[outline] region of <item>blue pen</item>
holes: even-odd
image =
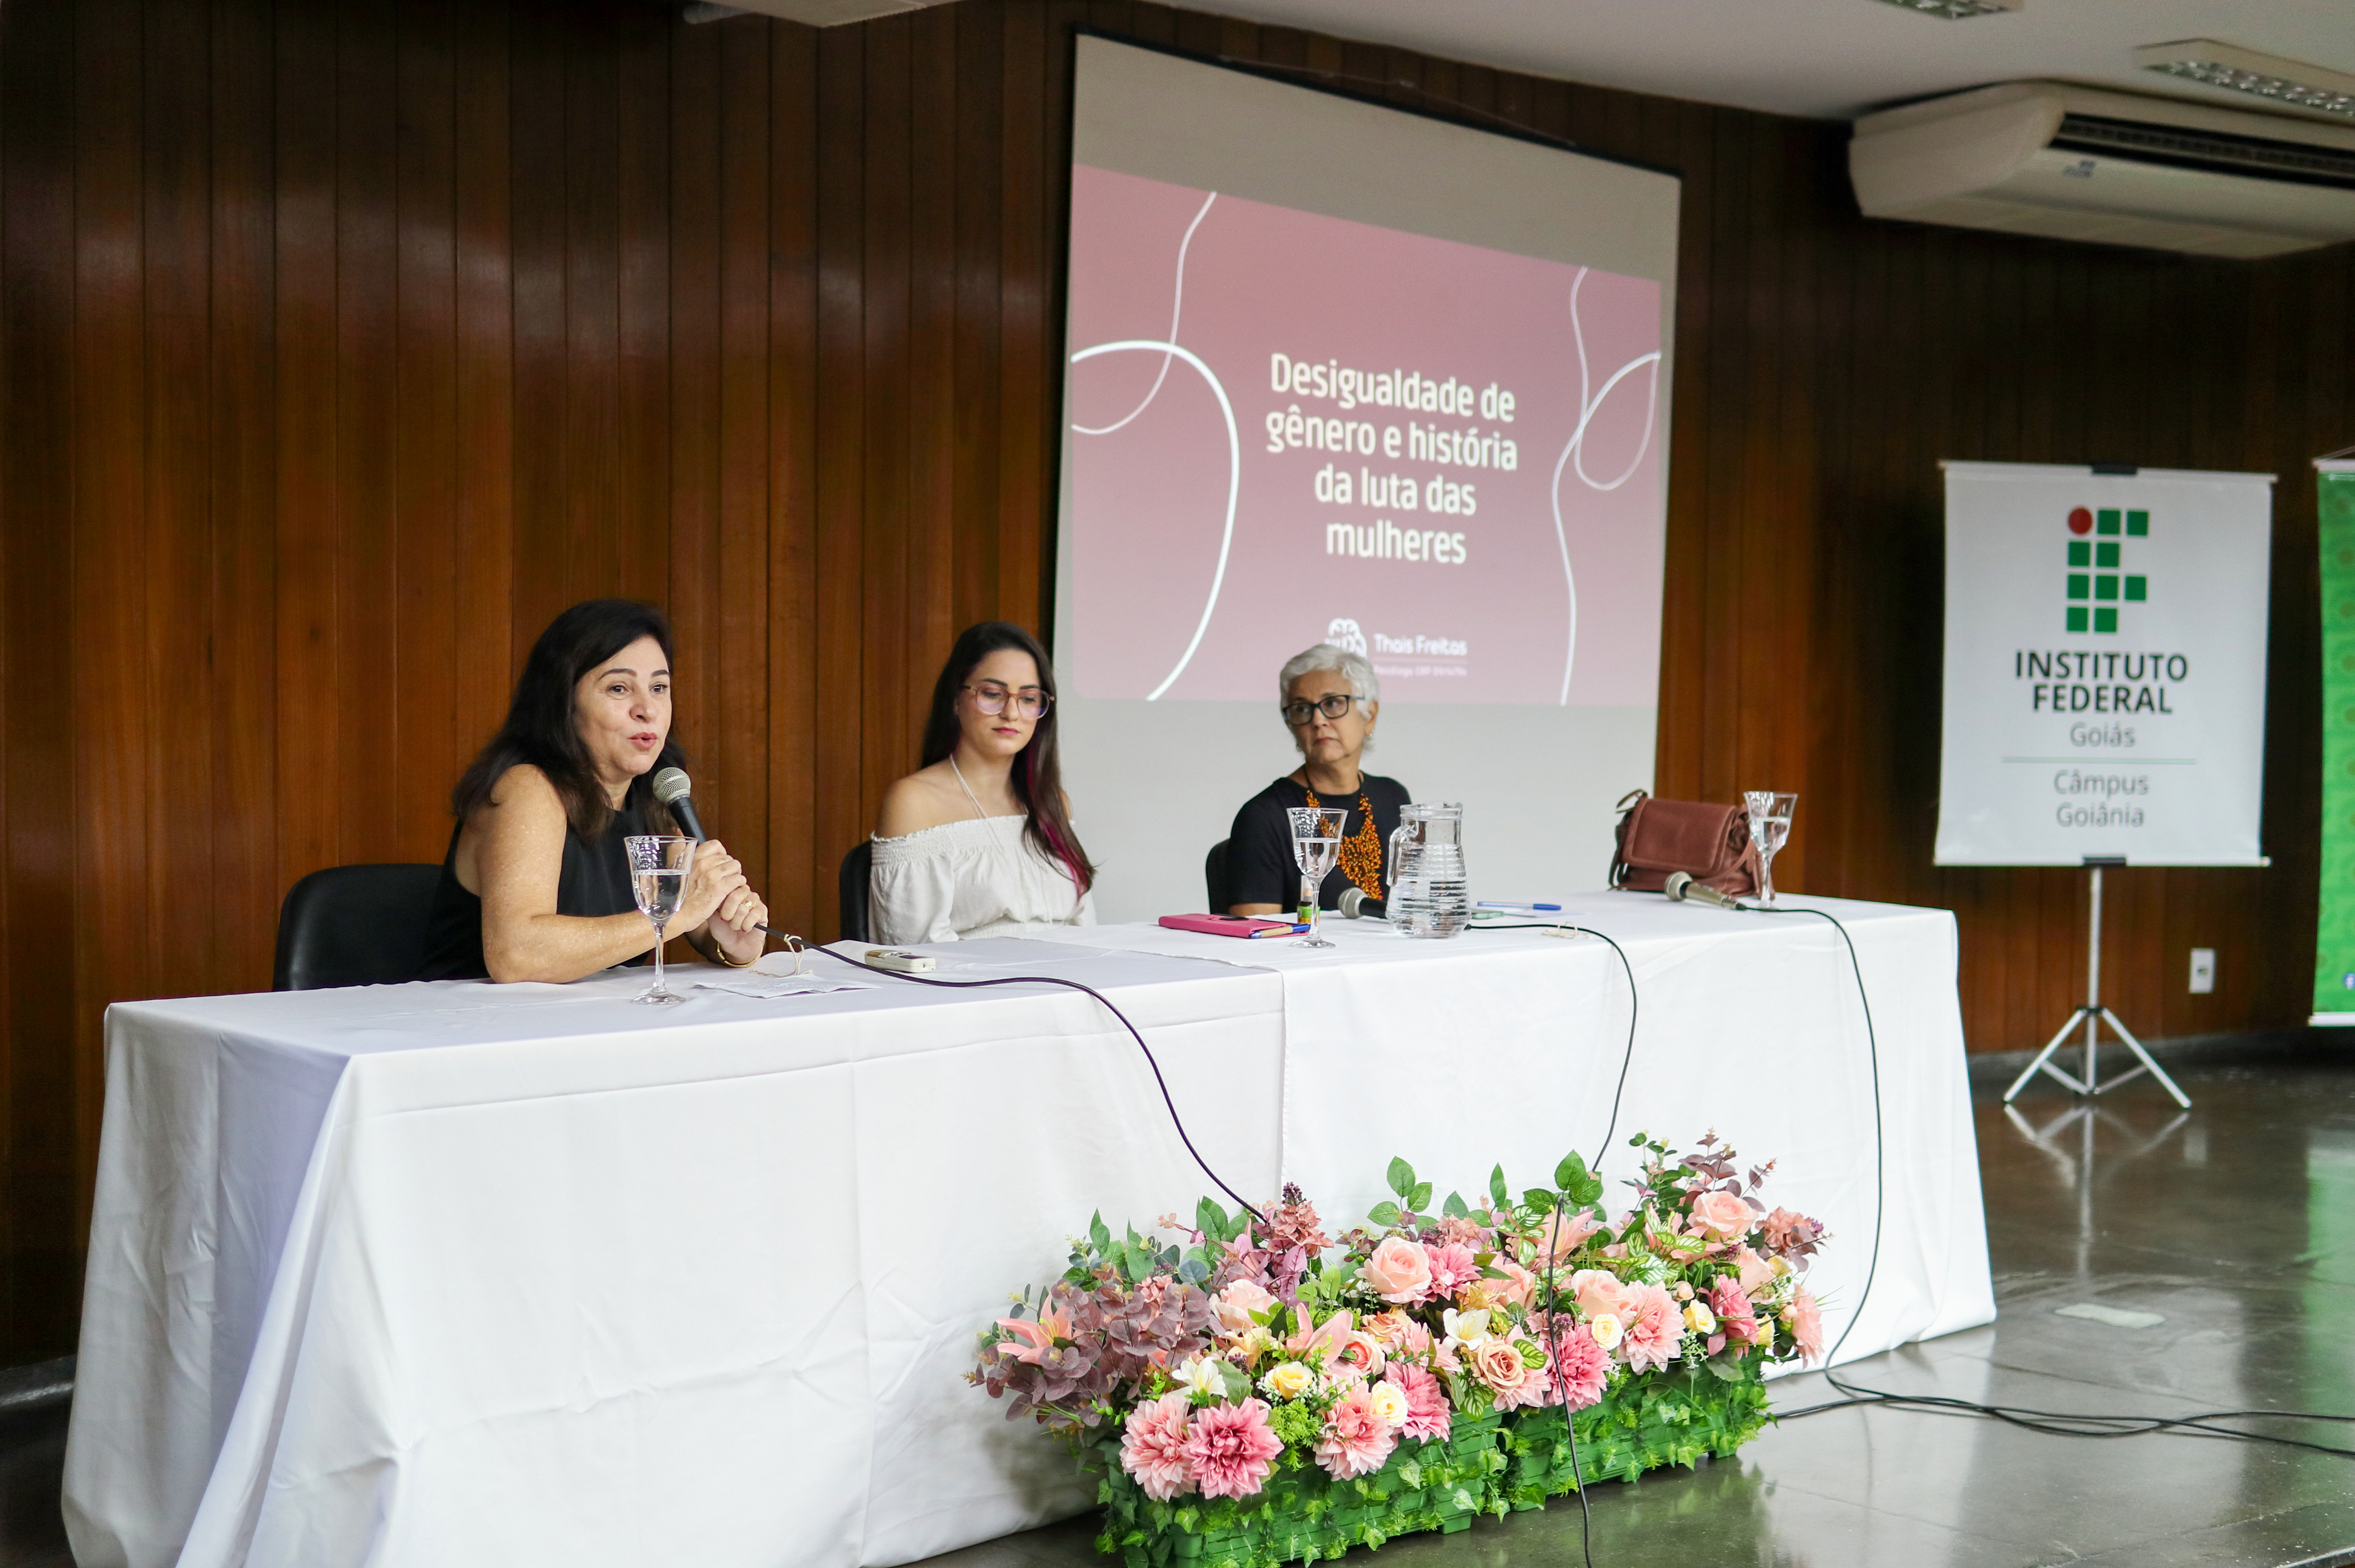
[[[1519,903],[1482,900],[1475,906],[1479,908],[1528,914],[1559,912],[1564,907],[1556,903]]]

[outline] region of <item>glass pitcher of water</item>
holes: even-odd
[[[1463,809],[1460,803],[1411,804],[1401,807],[1400,826],[1391,834],[1389,846],[1391,877],[1386,907],[1390,920],[1402,933],[1412,938],[1441,938],[1457,937],[1469,926],[1469,908],[1462,841]]]

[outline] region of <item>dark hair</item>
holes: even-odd
[[[1071,825],[1060,783],[1056,705],[1051,700],[1010,775],[1012,789],[1027,811],[1026,840],[1038,853],[1064,866],[1082,895],[1092,886],[1094,871]],[[922,766],[933,765],[951,756],[963,731],[954,705],[964,683],[979,663],[991,653],[1009,650],[1023,652],[1034,660],[1042,689],[1052,700],[1056,690],[1050,662],[1043,646],[1026,629],[1007,621],[985,621],[967,628],[956,640],[937,680],[922,739]]]
[[[649,636],[660,644],[666,664],[673,659],[673,636],[666,617],[653,606],[622,599],[600,599],[577,603],[559,615],[532,644],[505,721],[453,788],[451,809],[462,821],[490,800],[494,787],[510,768],[527,763],[546,775],[564,804],[569,828],[584,840],[593,840],[608,827],[613,810],[579,733],[575,714],[575,691],[580,682],[630,644]],[[669,830],[669,812],[652,800],[651,775],[663,768],[685,764],[686,754],[668,735],[654,768],[632,780],[625,799],[645,812],[655,832]]]

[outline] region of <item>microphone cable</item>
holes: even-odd
[[[755,927],[785,942],[792,952],[818,952],[858,969],[915,984],[945,989],[978,989],[1032,983],[1065,988],[1092,997],[1123,1025],[1145,1056],[1174,1127],[1188,1154],[1214,1185],[1264,1225],[1266,1217],[1220,1177],[1195,1146],[1182,1120],[1156,1059],[1134,1022],[1103,993],[1078,980],[1049,976],[1015,976],[976,980],[950,980],[911,974],[871,965],[766,926]]]
[[[1866,988],[1853,939],[1843,923],[1827,910],[1799,906],[1768,906],[1736,903],[1732,910],[1748,914],[1815,916],[1831,925],[1846,944],[1865,1017],[1871,1051],[1876,1139],[1876,1216],[1871,1260],[1856,1312],[1825,1357],[1827,1383],[1847,1397],[1774,1414],[1777,1421],[1794,1420],[1838,1410],[1870,1406],[1987,1418],[2048,1436],[2107,1438],[2143,1436],[2173,1431],[2217,1439],[2263,1443],[2355,1458],[2355,1449],[2214,1425],[2219,1421],[2265,1418],[2355,1424],[2355,1415],[2298,1411],[2211,1411],[2177,1417],[2069,1413],[1964,1400],[1943,1395],[1894,1393],[1843,1381],[1830,1367],[1861,1315],[1876,1277],[1885,1202],[1885,1131],[1877,1045]]]

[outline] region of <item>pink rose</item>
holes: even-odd
[[[1538,1284],[1537,1277],[1528,1268],[1511,1259],[1499,1256],[1492,1266],[1507,1277],[1504,1280],[1487,1280],[1489,1290],[1496,1300],[1506,1305],[1529,1306]]]
[[[1394,1308],[1381,1312],[1367,1315],[1360,1323],[1360,1330],[1387,1352],[1395,1352],[1404,1346],[1413,1321]]]
[[[1721,1191],[1710,1191],[1700,1194],[1692,1202],[1691,1219],[1696,1229],[1716,1240],[1732,1241],[1746,1234],[1756,1222],[1753,1212],[1745,1202],[1732,1193]]]
[[[1219,1293],[1215,1300],[1217,1315],[1221,1328],[1229,1335],[1241,1335],[1255,1326],[1252,1314],[1264,1312],[1276,1304],[1277,1298],[1260,1286],[1248,1280],[1238,1280]]]
[[[1632,1318],[1630,1288],[1606,1269],[1583,1269],[1571,1276],[1570,1288],[1582,1315],[1591,1317],[1600,1313],[1610,1313],[1625,1324]]]
[[[1522,1361],[1518,1342],[1491,1337],[1470,1355],[1470,1371],[1497,1395],[1499,1407],[1510,1409],[1519,1401],[1518,1397],[1533,1374]]]
[[[1745,1293],[1756,1291],[1772,1281],[1774,1277],[1770,1264],[1744,1245],[1736,1249],[1728,1259],[1737,1267],[1740,1287]]]
[[[1385,1238],[1360,1267],[1360,1274],[1383,1300],[1401,1305],[1418,1303],[1431,1292],[1432,1266],[1423,1247],[1405,1237],[1395,1235]]]

